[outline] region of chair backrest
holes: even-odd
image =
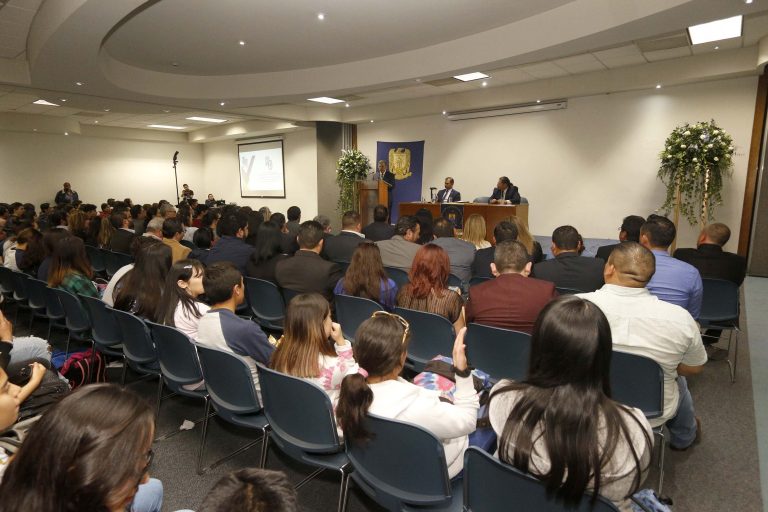
[[[272,436],[276,436],[282,449],[296,458],[301,459],[302,452],[319,453],[334,453],[344,450],[337,433],[333,405],[327,393],[316,384],[275,371],[257,363],[260,384],[264,410],[272,431]]]
[[[469,283],[469,287],[471,287],[475,285],[483,283],[492,279],[492,278],[487,277],[475,276],[470,279]]]
[[[506,378],[517,380],[522,380],[527,376],[530,353],[530,335],[516,331],[472,323],[468,327],[465,340],[467,359],[473,366],[487,373],[495,380]]]
[[[556,287],[556,291],[557,291],[559,295],[572,295],[580,293],[584,293],[584,291],[572,288],[560,287]]]
[[[451,273],[448,278],[447,285],[450,287],[462,288],[463,284],[462,280],[457,276],[456,275]]]
[[[193,242],[186,240],[180,240],[180,244],[184,246],[193,250],[197,248]]]
[[[46,293],[47,283],[31,277],[25,281],[27,292],[27,296],[28,304],[30,308],[38,310],[46,308]]]
[[[483,512],[491,510],[503,510],[513,512],[614,512],[618,510],[611,502],[600,496],[592,507],[591,496],[587,493],[576,508],[567,508],[547,495],[545,484],[533,476],[524,473],[476,447],[469,447],[464,456],[464,510],[468,512]]]
[[[96,247],[89,245],[85,245],[86,252],[91,264],[92,269],[96,272],[103,272],[106,270],[104,257],[100,249]]]
[[[702,306],[699,320],[703,322],[722,322],[730,320],[737,320],[739,316],[739,287],[734,283],[730,281],[719,279],[702,278],[703,288]]]
[[[0,265],[0,290],[3,294],[10,295],[13,293],[13,284],[12,282],[13,270],[4,266]]]
[[[293,290],[285,288],[281,288],[281,292],[283,297],[284,303],[287,306],[294,297],[302,293],[296,290]]]
[[[65,319],[65,311],[59,297],[54,290],[54,289],[46,285],[45,290],[46,310],[46,314],[50,320]]]
[[[439,505],[449,503],[451,499],[451,488],[442,443],[435,435],[419,426],[369,414],[365,421],[366,429],[373,434],[372,440],[365,442],[345,439],[347,454],[355,469],[351,475],[358,485],[380,505],[389,510],[401,510],[403,503],[415,505]]]
[[[234,414],[245,414],[258,412],[262,409],[254,387],[251,371],[247,363],[242,357],[230,352],[214,348],[206,347],[196,343],[199,359],[209,395],[220,414],[225,411]]]
[[[123,253],[115,252],[105,249],[101,249],[101,253],[103,256],[107,273],[110,277],[116,273],[120,268],[133,262],[132,257]]]
[[[12,271],[10,276],[14,299],[17,301],[23,302],[27,301],[27,288],[25,282],[29,279],[29,275],[21,272]]]
[[[202,372],[195,347],[191,339],[185,334],[174,327],[168,326],[146,321],[149,328],[156,347],[162,372],[165,379],[173,384],[171,387],[180,387],[184,385],[197,383],[203,380]]]
[[[284,319],[285,313],[285,306],[283,301],[283,297],[278,286],[274,283],[266,280],[249,277],[245,277],[246,294],[248,302],[252,312],[260,323],[268,327],[270,327]]]
[[[405,285],[409,283],[408,273],[400,269],[392,267],[384,267],[385,272],[389,278],[393,280],[396,284],[399,290]]]
[[[346,272],[349,266],[350,266],[350,262],[348,261],[343,261],[339,260],[341,261],[335,261],[333,262],[340,266],[341,268],[343,273],[346,274]]]
[[[78,297],[74,294],[64,289],[54,287],[53,291],[57,295],[64,310],[67,329],[76,332],[82,332],[90,329],[91,325],[90,320]]]
[[[112,309],[112,313],[117,322],[120,329],[123,346],[123,351],[127,359],[142,366],[156,362],[158,359],[157,351],[155,347],[148,328],[144,321],[140,318],[128,312]]]
[[[93,339],[97,344],[105,346],[113,346],[122,342],[121,332],[118,324],[113,314],[113,310],[106,305],[102,300],[93,297],[83,296],[79,296],[90,318]]]
[[[481,203],[488,204],[490,201],[490,196],[478,196],[473,199],[473,203]]]
[[[612,354],[610,376],[612,398],[622,404],[640,409],[649,418],[656,418],[662,416],[664,405],[664,372],[658,363],[648,357],[614,350]]]
[[[359,326],[366,320],[376,311],[384,310],[380,304],[372,300],[364,298],[347,295],[338,295],[334,298],[336,310],[336,314],[342,329],[345,338],[349,340],[354,340],[354,336]]]
[[[452,323],[444,317],[436,314],[398,307],[393,311],[404,318],[409,324],[411,338],[408,347],[408,358],[416,371],[422,371],[427,362],[435,356],[440,355],[451,357],[455,336],[455,332]]]

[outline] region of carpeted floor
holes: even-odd
[[[748,327],[741,334],[737,381],[734,385],[730,383],[727,364],[723,362],[710,362],[703,373],[688,380],[697,413],[702,420],[703,442],[687,452],[666,451],[664,494],[673,498],[676,512],[703,512],[731,510],[742,512],[764,511],[761,495],[755,413],[750,358]],[[155,457],[151,471],[153,476],[162,479],[165,489],[164,510],[171,511],[184,508],[195,509],[212,486],[228,471],[258,464],[259,444],[202,476],[196,475],[195,466],[201,431],[198,426],[168,439],[154,443]],[[336,508],[339,479],[337,475],[326,472],[299,489],[299,500],[304,511],[328,511]],[[205,461],[210,462],[256,438],[246,431],[213,420],[210,424]],[[157,435],[177,429],[184,419],[195,420],[203,416],[203,403],[178,397],[173,397],[163,402]],[[298,482],[313,470],[289,459],[271,446],[267,463],[268,468],[284,471],[292,483]],[[353,485],[348,508],[349,512],[381,510]],[[759,298],[746,294],[764,306],[768,301],[768,280],[761,280],[749,291],[758,291]],[[134,383],[132,387],[150,400],[154,400],[156,385],[151,381]],[[765,307],[757,310],[747,305],[741,313],[751,314],[765,326]],[[658,475],[655,465],[644,487],[656,487]],[[765,397],[761,395],[758,418],[768,419]],[[753,333],[753,340],[761,340],[760,353],[764,355],[763,343],[766,334],[763,330]],[[37,334],[46,332],[42,324],[35,324]],[[750,318],[743,319],[741,326],[754,325]],[[110,376],[117,380],[120,370],[110,370]],[[27,330],[20,326],[15,334],[24,335]],[[768,368],[762,364],[757,370],[768,374]],[[763,429],[760,436],[765,439],[768,431]],[[768,381],[761,373],[761,383]],[[60,340],[63,334],[59,333],[54,337]]]

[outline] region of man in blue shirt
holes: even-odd
[[[700,273],[696,268],[689,264],[674,258],[669,254],[668,249],[676,237],[676,229],[672,221],[662,216],[650,215],[640,231],[640,243],[654,254],[656,261],[656,270],[647,286],[649,291],[663,301],[678,305],[686,309],[695,320],[699,317],[701,309],[703,289]]]

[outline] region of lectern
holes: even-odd
[[[357,182],[358,196],[358,205],[361,218],[361,224],[365,226],[374,221],[373,210],[379,204],[388,205],[388,187],[386,182],[382,180],[360,180]]]

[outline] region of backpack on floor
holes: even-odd
[[[71,353],[61,368],[60,372],[69,382],[72,389],[76,388],[89,383],[106,382],[106,366],[102,354],[97,351],[93,357],[93,366],[91,368],[93,349],[89,349],[79,352]]]

